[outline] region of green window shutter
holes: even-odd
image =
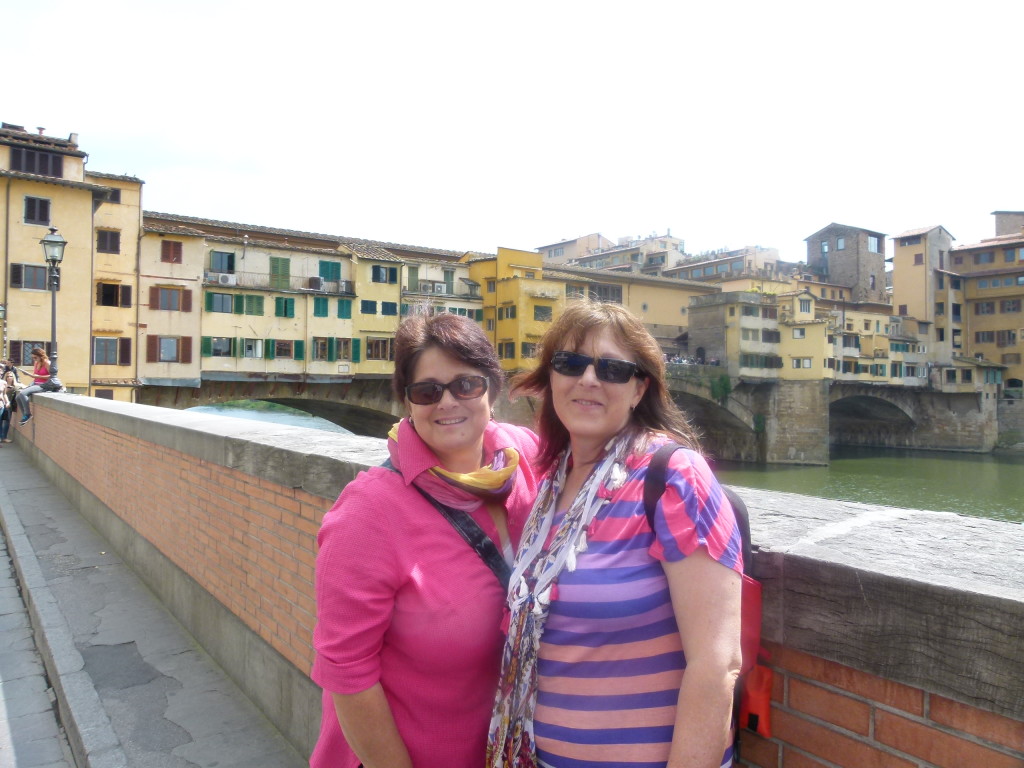
[[[295,318],[295,299],[288,298],[290,299],[286,299],[286,317],[291,318]]]
[[[269,360],[275,359],[275,343],[273,339],[264,339],[264,358]]]
[[[327,362],[335,362],[337,359],[337,339],[333,337],[329,337],[327,340]]]
[[[388,267],[388,283],[392,284],[396,284],[398,281],[398,271],[397,267]]]
[[[230,341],[230,356],[234,357],[238,357],[238,349],[239,345],[238,343],[238,339],[233,337]]]
[[[201,357],[208,357],[212,356],[212,337],[206,336],[201,337]]]
[[[337,314],[339,319],[351,319],[352,315],[352,301],[349,299],[339,299],[338,302]]]
[[[400,308],[400,315],[403,317],[407,316],[409,311],[409,305],[406,303],[401,303]]]
[[[351,341],[352,358],[352,362],[356,363],[360,362],[360,355],[361,339],[353,337]]]
[[[294,349],[293,359],[298,360],[305,360],[305,340],[298,340],[294,342],[294,343],[293,351]]]
[[[213,292],[206,291],[204,298],[204,304],[206,312],[211,312],[213,307]]]
[[[324,261],[322,259],[319,263],[319,268],[318,273],[321,278],[325,280],[329,280],[330,262]]]
[[[476,321],[481,322],[483,321],[483,311],[482,309],[479,309],[475,310],[475,317]]]
[[[328,299],[325,297],[314,297],[314,317],[328,317]]]
[[[284,299],[281,297],[274,297],[275,307],[275,316],[279,317],[283,317],[284,307]]]
[[[241,294],[236,294],[233,299],[233,314],[245,314],[245,305],[246,297]]]

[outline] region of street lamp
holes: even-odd
[[[51,330],[50,359],[51,363],[50,372],[52,376],[57,366],[56,312],[56,295],[58,279],[58,268],[63,259],[65,249],[67,242],[58,232],[56,227],[50,227],[50,233],[41,239],[40,243],[43,247],[45,259],[48,266],[48,278],[51,294]]]

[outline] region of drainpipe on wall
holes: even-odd
[[[3,303],[6,309],[5,317],[3,321],[4,327],[1,355],[3,359],[7,359],[7,329],[10,321],[9,290],[9,244],[11,223],[10,208],[10,188],[11,180],[8,176],[5,187],[5,209],[7,216],[5,223],[4,242],[3,246],[4,250],[3,295]]]

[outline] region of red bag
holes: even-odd
[[[740,698],[739,727],[748,729],[767,739],[771,737],[771,698],[773,682],[773,671],[767,666],[756,664],[740,685]]]

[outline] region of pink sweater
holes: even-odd
[[[360,762],[346,743],[335,714],[331,693],[360,693],[380,681],[415,768],[478,768],[483,764],[487,732],[504,639],[500,628],[505,595],[493,573],[439,512],[405,482],[437,461],[422,440],[407,441],[403,432],[399,459],[405,477],[383,468],[372,468],[348,484],[324,519],[319,538],[316,578],[318,620],[314,635],[315,658],[312,677],[324,690],[320,735],[310,762],[311,768],[355,768]],[[517,546],[540,480],[530,465],[537,452],[537,437],[527,429],[491,421],[484,439],[488,449],[510,446],[520,451],[519,473],[507,502],[509,535]],[[483,507],[471,515],[496,543],[498,533]]]

